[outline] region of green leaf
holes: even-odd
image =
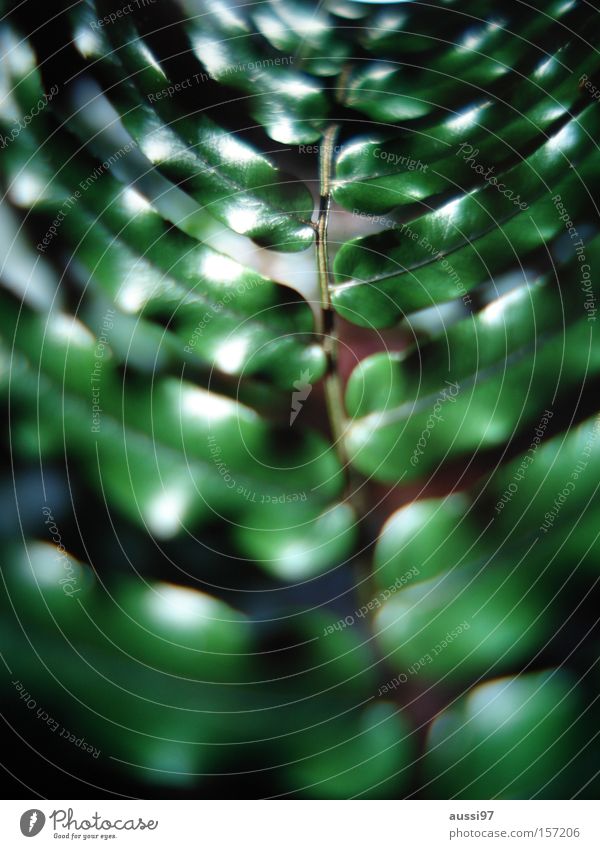
[[[351,77],[345,99],[348,105],[360,111],[374,121],[384,123],[414,120],[430,114],[442,107],[446,109],[459,106],[484,92],[489,96],[502,97],[510,86],[516,86],[522,77],[519,67],[523,62],[529,72],[533,54],[531,45],[544,37],[548,46],[553,47],[551,36],[553,24],[561,39],[565,40],[565,29],[555,26],[557,20],[565,26],[576,24],[581,13],[578,7],[555,0],[544,15],[530,15],[514,34],[495,19],[481,24],[481,18],[473,19],[463,38],[446,46],[443,39],[433,58],[428,57],[424,66],[417,60],[414,64],[404,61],[399,69],[399,62],[371,62],[358,69]],[[474,30],[472,24],[480,23],[479,29]]]
[[[537,589],[532,589],[528,568],[508,556],[496,562],[469,563],[447,571],[432,579],[411,582],[384,604],[374,623],[377,638],[395,674],[380,688],[380,694],[388,696],[411,681],[421,681],[422,685],[437,682],[449,683],[484,676],[488,677],[510,669],[542,648],[553,632],[552,620],[557,608],[549,605],[549,599]]]
[[[304,185],[280,172],[262,155],[202,114],[188,113],[161,92],[177,81],[169,79],[157,60],[143,49],[131,20],[126,16],[112,26],[112,36],[119,38],[112,46],[104,37],[104,28],[91,29],[91,24],[98,16],[91,5],[79,4],[72,11],[75,44],[107,87],[106,92],[136,144],[158,171],[189,194],[201,207],[234,231],[248,236],[261,245],[281,251],[300,251],[312,244],[313,230],[310,221],[313,205],[309,191]]]
[[[533,447],[465,494],[416,502],[398,510],[385,524],[375,551],[375,579],[385,596],[376,624],[380,640],[398,675],[383,691],[384,695],[417,678],[429,681],[466,679],[506,671],[544,647],[556,629],[559,599],[567,622],[570,601],[563,599],[567,578],[574,575],[586,585],[586,571],[595,576],[598,544],[594,517],[598,507],[599,429],[596,419],[540,445],[552,414],[543,417],[533,436]],[[570,637],[562,625],[558,630],[563,641]]]
[[[354,140],[344,148],[336,164],[335,200],[346,208],[377,215],[437,194],[460,189],[467,192],[481,182],[476,167],[484,163],[496,174],[522,159],[533,145],[542,143],[544,137],[553,133],[575,108],[582,97],[580,89],[573,85],[573,78],[597,69],[592,56],[582,60],[578,42],[558,49],[550,58],[544,56],[533,73],[524,79],[507,102],[480,97],[462,110],[454,110],[437,125],[404,133],[399,137],[373,133],[365,138]],[[570,67],[577,62],[578,66],[573,72]],[[394,226],[391,218],[386,226]]]
[[[531,444],[526,451],[495,470],[493,474],[467,493],[416,501],[393,513],[382,529],[375,551],[375,581],[382,590],[396,586],[399,578],[401,587],[417,578],[428,581],[447,571],[501,555],[508,562],[518,560],[515,546],[527,551],[535,539],[536,551],[532,553],[544,566],[542,574],[548,576],[549,571],[560,574],[584,563],[595,571],[594,554],[597,544],[591,530],[599,489],[597,484],[600,456],[599,424],[596,418],[542,443],[554,414],[547,410],[533,431]]]
[[[574,787],[580,787],[585,777],[578,773],[573,754],[580,751],[587,741],[585,721],[581,714],[582,703],[576,692],[576,679],[561,670],[554,669],[486,683],[476,688],[454,706],[443,712],[432,724],[428,739],[425,767],[433,798],[485,799],[570,798]]]
[[[43,131],[38,138],[41,148],[37,151],[34,139],[24,139],[18,148],[10,148],[3,165],[14,202],[46,213],[49,223],[60,217],[57,239],[70,250],[71,261],[79,261],[87,271],[86,286],[99,286],[119,310],[169,324],[165,345],[174,333],[170,348],[181,360],[196,361],[227,374],[266,376],[288,390],[306,367],[316,381],[324,373],[325,361],[321,348],[312,341],[313,317],[309,306],[294,291],[264,277],[214,249],[169,226],[135,188],[123,186],[102,168],[102,164],[83,153],[76,153],[70,137],[64,133],[43,142]],[[100,174],[92,187],[84,188],[95,174]],[[51,247],[53,238],[48,229],[48,242]]]
[[[598,184],[598,12],[580,0],[499,4],[481,0],[389,4],[332,0],[264,0],[234,7],[218,0],[119,7],[110,0],[86,0],[32,27],[28,5],[15,6],[2,28],[1,179],[5,192],[3,273],[7,294],[0,296],[0,388],[10,417],[6,449],[13,466],[1,528],[7,554],[0,591],[2,655],[13,676],[2,692],[22,740],[31,740],[28,715],[10,702],[25,691],[82,751],[53,744],[63,736],[33,732],[45,761],[71,775],[73,756],[90,758],[79,779],[112,792],[148,785],[148,795],[216,796],[240,779],[250,794],[312,798],[522,798],[591,795],[598,784],[593,702],[598,681],[582,674],[596,661],[593,642],[600,547],[600,424],[595,396],[600,374],[594,275],[600,253],[595,195]],[[302,276],[306,299],[279,282]],[[319,158],[300,157],[292,146],[312,142]],[[290,253],[313,246],[314,250],[294,265]]]
[[[322,6],[317,8],[304,0],[279,0],[271,1],[256,3],[249,11],[257,28],[269,43],[278,50],[293,55],[303,69],[314,75],[328,77],[339,73],[343,67],[346,60],[351,54],[352,46],[350,38],[352,31],[348,32],[336,25],[335,18]]]
[[[295,70],[297,56],[295,52],[267,51],[262,38],[258,37],[257,29],[234,11],[210,0],[202,5],[203,12],[198,16],[195,3],[183,3],[188,16],[183,26],[201,69],[212,79],[247,95],[240,102],[265,128],[270,137],[284,144],[296,144],[317,141],[320,137],[328,109],[327,99],[319,84],[309,75]]]
[[[385,481],[403,481],[435,471],[445,459],[508,443],[520,432],[531,427],[546,408],[554,406],[597,372],[599,351],[594,334],[594,315],[584,308],[587,301],[582,284],[581,262],[572,261],[560,270],[560,287],[553,278],[545,278],[530,287],[521,285],[492,302],[483,311],[448,328],[445,333],[400,354],[380,353],[364,360],[349,377],[345,403],[352,420],[346,434],[346,444],[353,463],[364,473]],[[592,263],[598,260],[599,241],[595,239],[586,248]]]
[[[235,742],[240,688],[231,688],[231,680],[250,671],[253,627],[241,614],[209,595],[175,584],[124,582],[114,591],[99,588],[86,564],[79,564],[53,546],[34,542],[18,554],[13,551],[0,597],[4,615],[9,609],[23,624],[27,637],[18,629],[8,628],[3,614],[3,645],[14,676],[35,689],[36,700],[44,698],[38,711],[49,715],[50,731],[64,722],[95,758],[115,757],[137,780],[188,785],[197,771],[215,769],[224,756],[223,743]],[[59,583],[68,574],[71,583]]]
[[[345,717],[343,722],[312,728],[295,738],[289,756],[296,759],[288,767],[291,788],[313,798],[328,799],[375,798],[401,792],[406,788],[411,775],[413,745],[410,739],[411,731],[405,717],[390,704],[382,703],[367,707],[359,716]]]
[[[344,567],[347,559],[352,553],[356,540],[356,517],[351,505],[342,503],[334,505],[318,516],[307,501],[300,494],[293,496],[282,496],[272,501],[261,498],[253,501],[253,508],[247,515],[248,527],[236,527],[235,536],[241,548],[259,562],[264,569],[275,577],[288,581],[306,580],[330,567],[339,566]]]
[[[361,7],[370,12],[365,28],[360,30],[360,41],[375,57],[396,56],[402,57],[406,54],[425,53],[439,47],[444,50],[447,44],[455,44],[466,31],[485,29],[485,25],[482,21],[493,13],[497,13],[497,5],[486,0],[475,3],[447,0],[444,4],[437,7],[435,17],[427,7],[416,4],[398,4],[372,10],[370,6]],[[433,51],[427,57],[428,61],[437,57]],[[505,11],[500,21],[506,21],[508,16]],[[517,10],[513,6],[511,14]]]
[[[526,160],[503,175],[506,195],[490,184],[447,203],[439,209],[388,232],[351,241],[341,248],[335,259],[336,284],[332,288],[332,300],[337,311],[347,319],[362,326],[385,327],[394,323],[406,313],[465,295],[482,282],[506,270],[565,229],[554,199],[558,194],[572,217],[582,215],[589,207],[589,195],[580,188],[596,173],[596,159],[589,155],[594,148],[592,140],[599,126],[598,110],[592,105],[567,124]],[[523,211],[517,203],[528,205]]]
[[[222,514],[241,517],[248,508],[249,497],[274,499],[301,493],[305,502],[324,505],[338,494],[342,483],[339,465],[331,449],[315,433],[293,435],[294,455],[277,447],[281,431],[241,403],[174,378],[156,379],[150,387],[134,381],[120,388],[107,344],[101,345],[74,317],[58,313],[45,319],[23,312],[20,316],[6,303],[3,311],[1,329],[28,361],[22,365],[22,378],[12,387],[17,399],[36,404],[43,413],[40,426],[43,432],[46,415],[53,431],[58,421],[66,450],[85,462],[86,472],[115,505],[153,535],[171,537],[196,520]],[[56,395],[63,399],[57,416]]]

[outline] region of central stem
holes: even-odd
[[[348,459],[344,441],[344,432],[346,423],[342,388],[338,368],[338,339],[334,313],[330,296],[330,275],[327,238],[327,231],[331,201],[331,177],[336,139],[339,127],[335,124],[329,126],[324,134],[320,152],[319,166],[320,192],[319,213],[316,230],[316,248],[318,275],[321,299],[321,305],[318,329],[323,338],[323,349],[328,363],[324,383],[324,389],[329,422],[336,450],[342,464],[347,469]]]
[[[316,229],[316,248],[318,273],[321,298],[321,307],[318,320],[318,330],[322,335],[323,347],[327,360],[327,369],[324,381],[324,390],[330,427],[337,454],[344,471],[346,480],[346,499],[354,506],[358,523],[361,528],[365,509],[363,487],[355,478],[349,461],[344,437],[348,425],[339,370],[338,356],[339,342],[334,311],[332,306],[330,294],[331,275],[329,267],[328,246],[328,225],[331,202],[331,178],[336,140],[339,126],[333,123],[324,133],[319,159],[320,195],[319,214]],[[372,572],[365,556],[358,558],[353,564],[356,577],[355,591],[359,606],[370,603],[374,591],[371,585]]]

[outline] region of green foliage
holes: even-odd
[[[597,748],[591,711],[599,681],[587,673],[594,661],[599,451],[595,270],[600,260],[597,207],[599,107],[584,83],[598,73],[598,53],[589,47],[599,16],[587,2],[505,3],[439,1],[434,13],[420,3],[265,2],[236,6],[208,0],[167,8],[149,3],[123,15],[112,0],[62,5],[46,43],[28,31],[27,4],[2,21],[1,177],[7,209],[33,272],[10,247],[0,296],[1,388],[11,420],[7,449],[15,467],[42,477],[42,495],[17,500],[21,531],[7,533],[1,625],[7,667],[38,700],[97,746],[113,779],[139,782],[147,794],[220,792],[222,776],[260,775],[261,785],[242,792],[327,798],[376,797],[506,798],[593,795]],[[61,477],[56,520],[45,481]]]
[[[429,779],[438,785],[441,797],[452,793],[457,780],[467,787],[469,796],[477,797],[481,792],[493,797],[522,799],[538,796],[553,798],[563,793],[567,782],[581,783],[573,757],[573,752],[580,753],[586,741],[580,720],[582,705],[578,703],[575,680],[559,671],[533,673],[526,677],[502,679],[482,685],[433,723],[426,758],[426,768]],[[463,731],[468,727],[468,737]]]

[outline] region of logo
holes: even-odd
[[[27,837],[33,837],[40,833],[44,826],[46,818],[43,812],[38,809],[30,809],[22,814],[20,821],[20,828],[23,835]]]
[[[303,402],[306,401],[312,390],[312,386],[310,382],[311,376],[308,369],[301,371],[300,379],[295,381],[293,385],[296,391],[292,395],[290,419],[290,428],[298,415],[303,405]]]

